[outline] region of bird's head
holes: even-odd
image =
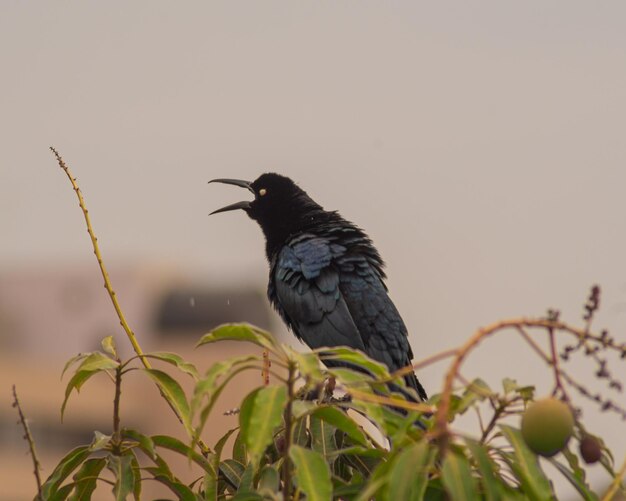
[[[299,187],[290,178],[273,173],[265,173],[252,182],[234,179],[213,179],[210,183],[216,182],[233,185],[245,188],[253,193],[254,199],[250,201],[243,201],[232,204],[214,211],[211,214],[241,209],[245,211],[249,217],[258,222],[262,229],[268,245],[268,257],[271,253],[271,250],[283,244],[289,236],[303,230],[323,214],[324,210],[308,196],[306,192]]]

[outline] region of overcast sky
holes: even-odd
[[[253,179],[266,170],[289,175],[327,209],[336,209],[369,232],[387,262],[391,294],[408,326],[417,359],[461,343],[479,326],[509,316],[542,315],[548,306],[563,309],[564,318],[578,323],[589,286],[598,282],[604,289],[598,327],[608,326],[618,338],[626,339],[626,30],[624,1],[478,2],[357,1],[327,2],[18,2],[0,2],[0,270],[92,261],[91,249],[73,193],[47,148],[54,144],[72,167],[85,195],[106,259],[114,263],[166,262],[210,283],[236,282],[264,284],[267,272],[260,229],[241,212],[207,217],[210,211],[249,195],[234,187],[205,184],[214,177]],[[466,376],[489,375],[494,385],[506,374],[547,389],[548,374],[525,347],[506,340],[485,345],[468,364]],[[613,417],[592,418],[589,426],[609,437],[620,459],[626,448],[624,423]],[[444,365],[423,375],[426,388],[437,391]],[[592,380],[593,368],[583,364],[578,374]],[[613,367],[626,380],[625,363]]]

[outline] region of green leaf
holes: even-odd
[[[261,388],[248,395],[242,404],[239,416],[240,426],[244,433],[247,449],[252,463],[256,466],[260,460],[266,448],[272,441],[274,430],[281,424],[283,411],[287,398],[287,387],[282,386],[269,386]]]
[[[311,415],[309,427],[311,436],[311,448],[323,455],[326,460],[332,463],[333,459],[329,460],[329,458],[337,449],[335,438],[335,432],[336,428],[315,415]]]
[[[475,484],[475,480],[472,476],[470,464],[468,460],[465,456],[455,452],[451,451],[445,457],[442,468],[442,479],[446,490],[454,500],[469,499],[475,499],[478,492]]]
[[[289,451],[289,455],[294,464],[294,476],[296,483],[300,490],[306,494],[308,501],[327,501],[332,499],[332,486],[330,472],[328,465],[321,454],[293,444]]]
[[[261,471],[259,478],[258,485],[258,489],[261,493],[265,491],[273,493],[277,493],[279,489],[280,483],[280,476],[279,471],[275,468],[267,464]]]
[[[579,476],[575,474],[565,466],[553,458],[548,458],[548,461],[563,475],[580,494],[585,501],[597,501],[599,498]]]
[[[199,374],[195,365],[185,360],[179,355],[174,353],[164,352],[155,352],[144,355],[147,357],[156,359],[168,363],[177,367],[181,371],[191,376],[196,380],[200,379],[199,378]]]
[[[456,411],[459,414],[463,414],[476,402],[485,400],[490,395],[493,393],[489,386],[482,379],[478,378],[472,381],[466,388],[462,396]]]
[[[168,374],[162,371],[155,369],[142,369],[155,381],[168,400],[175,408],[189,436],[193,436],[194,432],[190,420],[190,410],[187,398],[180,384]]]
[[[243,433],[240,428],[239,432],[235,438],[235,441],[233,445],[233,459],[243,464],[247,464],[248,461],[247,450]]]
[[[320,361],[317,355],[311,352],[301,353],[294,350],[289,350],[290,356],[297,362],[299,371],[302,376],[307,379],[307,382],[311,384],[318,384],[323,382],[325,378],[321,368]]]
[[[61,378],[62,379],[65,373],[69,367],[78,361],[83,359],[90,355],[90,353],[79,353],[68,360],[65,365],[62,371]]]
[[[132,455],[126,454],[122,456],[118,456],[110,453],[107,457],[107,468],[114,474],[115,482],[112,491],[115,497],[116,501],[125,501],[130,493],[133,492],[135,478],[132,467]]]
[[[106,435],[98,431],[94,431],[94,438],[90,446],[90,451],[95,451],[105,449],[109,444],[112,437],[110,435]]]
[[[502,383],[503,389],[505,393],[509,393],[514,391],[517,389],[518,385],[516,380],[507,377],[502,380]]]
[[[251,461],[245,468],[243,473],[241,477],[239,488],[239,493],[252,492],[254,488],[253,484],[256,467]]]
[[[142,451],[151,459],[154,460],[156,457],[156,452],[154,448],[154,444],[153,440],[149,437],[133,429],[123,428],[121,432],[122,439],[133,441],[137,443]]]
[[[93,352],[86,357],[77,368],[76,372],[83,371],[99,371],[117,369],[121,363],[111,358],[100,352]]]
[[[505,437],[514,449],[514,460],[508,463],[517,478],[521,482],[522,488],[529,499],[540,501],[553,498],[553,494],[548,480],[540,467],[537,456],[531,451],[525,443],[519,430],[506,425],[499,425]]]
[[[212,454],[207,458],[197,452],[178,439],[174,437],[163,435],[153,435],[151,438],[155,446],[176,452],[190,459],[201,467],[203,470],[215,473],[212,465],[210,462],[213,458]]]
[[[425,439],[413,444],[412,444],[400,452],[394,460],[389,477],[389,493],[390,499],[395,500],[418,501],[423,499],[424,493],[428,484],[428,474],[431,466],[435,458],[435,449]]]
[[[70,395],[74,388],[78,393],[84,383],[95,374],[98,372],[96,371],[77,371],[73,376],[68,383],[66,387],[64,400],[62,404],[61,411],[61,421],[63,418],[65,409]]]
[[[367,445],[368,441],[361,427],[343,411],[335,407],[327,406],[323,405],[316,408],[310,415],[314,416],[332,425],[345,433],[355,442],[361,445]]]
[[[320,354],[320,359],[323,361],[327,360],[343,362],[354,365],[367,370],[375,377],[380,378],[389,378],[389,373],[387,367],[383,364],[373,360],[360,351],[345,347],[336,347],[332,348],[321,348],[314,350],[316,352]]]
[[[306,447],[309,443],[309,437],[307,427],[307,421],[306,417],[302,417],[296,421],[293,427],[292,434],[292,443]]]
[[[116,347],[113,336],[107,336],[101,341],[101,345],[104,351],[110,354],[113,358],[117,359],[118,357]]]
[[[277,347],[276,342],[270,334],[258,328],[246,323],[230,323],[218,326],[212,331],[204,335],[197,344],[196,347],[211,343],[222,341],[240,341],[249,342],[268,349],[274,352]]]
[[[69,501],[87,501],[91,499],[91,496],[97,486],[97,480],[102,470],[106,464],[106,458],[93,458],[85,460],[81,467],[73,477],[75,486],[71,496],[69,497]]]
[[[487,447],[473,440],[465,438],[465,441],[471,454],[475,460],[480,474],[480,480],[484,489],[485,501],[499,501],[501,498],[500,482],[496,476],[493,463],[489,456]]]
[[[195,413],[202,403],[204,398],[208,396],[208,401],[204,406],[200,414],[200,421],[196,429],[196,438],[200,435],[205,425],[211,411],[221,393],[232,379],[234,377],[242,371],[254,368],[258,370],[255,363],[259,361],[259,356],[248,356],[232,358],[231,359],[213,364],[203,379],[197,383],[194,392],[191,403],[191,415],[195,415]]]
[[[64,456],[45,482],[42,487],[42,491],[44,499],[51,498],[54,493],[58,490],[62,482],[80,465],[92,454],[88,446],[81,446],[74,449]]]
[[[233,459],[226,459],[219,464],[219,470],[233,487],[238,490],[244,473],[245,468],[243,464]]]

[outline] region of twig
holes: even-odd
[[[271,362],[269,358],[269,351],[266,349],[264,349],[262,355],[263,361],[263,365],[261,373],[265,387],[270,384],[270,372]]]
[[[152,368],[149,362],[143,355],[143,351],[137,341],[134,333],[127,322],[117,299],[116,294],[112,287],[107,270],[106,270],[95,234],[90,219],[88,209],[87,209],[80,189],[68,166],[54,147],[50,147],[56,158],[59,165],[64,171],[70,181],[79,201],[79,205],[83,213],[87,228],[92,244],[104,281],[104,285],[110,297],[121,325],[130,341],[134,350],[139,357],[146,368]]]
[[[288,368],[288,378],[287,382],[288,398],[287,405],[285,409],[285,436],[283,462],[283,499],[286,501],[292,500],[291,491],[291,463],[289,454],[291,446],[292,436],[292,405],[295,397],[294,392],[294,387],[297,367],[294,362],[290,362]]]
[[[466,357],[483,339],[490,336],[499,331],[509,328],[516,328],[519,333],[519,328],[541,328],[564,332],[574,335],[579,339],[585,339],[603,343],[602,336],[595,336],[583,330],[575,328],[565,323],[555,319],[541,318],[537,319],[519,318],[496,322],[486,327],[480,329],[463,345],[457,350],[452,363],[447,372],[436,415],[435,421],[434,434],[439,440],[442,454],[445,454],[450,438],[450,433],[447,422],[454,382]],[[625,348],[612,343],[605,343],[606,346],[623,353]]]
[[[116,446],[120,444],[121,440],[120,429],[120,407],[121,391],[122,369],[123,367],[121,363],[120,363],[115,372],[115,393],[114,400],[113,423],[113,442]]]
[[[548,330],[550,345],[551,354],[551,358],[550,362],[553,368],[555,380],[555,386],[552,392],[552,396],[556,396],[557,392],[560,391],[565,401],[569,402],[569,397],[561,381],[559,363],[559,358],[558,354],[556,350],[556,345],[554,329],[549,326]]]
[[[37,498],[42,501],[43,501],[43,497],[42,484],[40,474],[40,463],[37,456],[34,441],[29,426],[21,408],[16,390],[16,386],[14,384],[12,388],[14,398],[13,407],[17,408],[20,422],[24,430],[24,438],[27,440],[31,457],[33,462],[35,479],[37,484],[38,494]]]
[[[138,342],[134,333],[126,320],[117,298],[116,294],[112,287],[110,279],[102,258],[97,239],[90,220],[89,213],[80,189],[75,178],[61,156],[54,147],[49,147],[55,156],[59,165],[63,170],[67,176],[77,196],[80,207],[83,213],[88,233],[90,237],[95,255],[97,259],[104,282],[104,286],[108,293],[121,325],[127,336],[135,352],[146,369],[152,369],[151,364],[145,356]],[[161,394],[182,424],[182,418],[173,403],[159,385],[157,385]],[[197,442],[203,454],[208,455],[209,449],[200,439]]]

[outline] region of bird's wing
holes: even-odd
[[[345,255],[338,257],[337,261],[340,277],[339,289],[354,320],[366,347],[365,352],[372,358],[386,364],[391,372],[410,365],[413,355],[408,339],[406,327],[398,311],[389,296],[376,267],[364,255]],[[405,377],[406,382],[410,387],[414,388],[421,398],[426,399],[426,393],[412,372]]]
[[[339,288],[339,274],[333,264],[333,259],[346,249],[322,238],[311,235],[301,235],[283,248],[273,263],[268,294],[279,312],[297,336],[313,349],[321,347],[345,346],[366,351],[365,346]]]

